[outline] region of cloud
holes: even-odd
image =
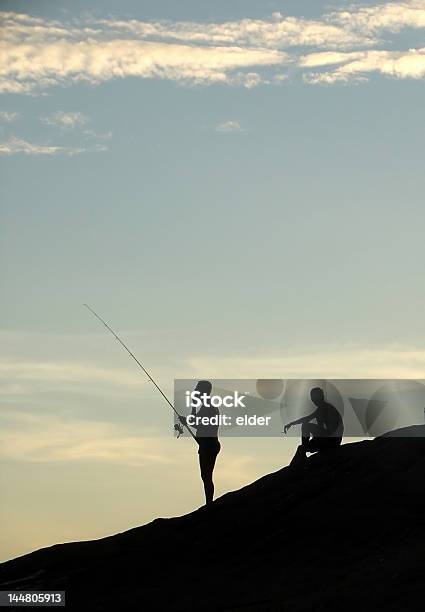
[[[90,121],[87,116],[80,112],[70,112],[58,111],[50,115],[41,118],[42,122],[48,125],[54,126],[58,126],[66,129],[69,128],[73,128],[82,126],[86,124]]]
[[[229,120],[221,123],[216,126],[215,130],[218,132],[225,133],[238,131],[242,131],[242,129],[238,121]]]
[[[392,2],[368,6],[363,6],[353,5],[347,9],[342,9],[328,14],[327,19],[349,31],[357,30],[369,35],[386,31],[395,33],[399,32],[404,28],[412,28],[416,29],[425,28],[425,0],[406,0],[402,2]]]
[[[21,154],[32,155],[46,155],[50,156],[60,154],[75,155],[87,152],[102,152],[108,150],[105,145],[96,145],[92,147],[85,148],[40,144],[35,144],[19,138],[12,136],[9,140],[0,144],[0,154],[7,155]]]
[[[19,93],[24,82],[30,91],[38,86],[44,87],[69,81],[84,81],[95,84],[115,78],[133,77],[166,79],[196,83],[229,83],[233,80],[230,73],[236,69],[249,67],[253,65],[276,65],[282,62],[283,54],[275,50],[244,49],[237,47],[195,47],[180,45],[129,40],[118,40],[98,42],[89,40],[76,43],[61,41],[39,45],[15,45],[3,49],[0,71],[5,80],[0,85],[0,90],[6,88],[11,92],[16,85],[15,91]]]
[[[169,456],[169,452],[162,452],[166,442],[160,438],[151,437],[148,432],[137,435],[127,426],[109,422],[59,418],[51,415],[43,415],[23,412],[3,411],[0,417],[2,424],[0,435],[0,456],[4,459],[33,462],[52,462],[97,461],[138,467],[155,464],[168,464],[173,463]]]
[[[159,468],[163,479],[177,468],[186,473],[197,482],[197,474],[194,468],[195,459],[193,441],[183,439],[177,443],[173,436],[163,437],[154,436],[148,431],[135,434],[129,426],[105,421],[95,421],[59,418],[51,415],[42,415],[11,411],[2,411],[0,418],[0,459],[25,463],[102,464],[106,466],[115,465],[156,470],[152,474],[156,475]],[[265,446],[260,439],[256,441],[257,450],[254,454],[243,439],[226,440],[226,452],[222,454],[216,468],[218,494],[244,485],[288,463],[297,443],[296,439],[280,440],[278,449],[269,438]]]
[[[4,356],[0,361],[0,381],[2,398],[8,401],[15,395],[19,401],[25,393],[30,401],[39,392],[63,392],[64,396],[70,391],[102,397],[111,394],[132,399],[143,396],[151,398],[153,391],[145,376],[128,356],[117,348],[105,333],[81,335],[30,334],[22,332],[2,332],[0,336]],[[195,378],[206,374],[212,378],[399,378],[422,379],[425,368],[425,349],[421,347],[398,345],[371,347],[351,345],[331,350],[322,347],[312,350],[271,353],[267,356],[239,354],[216,355],[212,353],[202,355],[182,353],[177,360],[164,359],[163,354],[156,354],[154,350],[161,333],[158,329],[143,335],[120,331],[120,335],[125,338],[137,355],[140,349],[152,355],[150,366],[166,392],[172,394],[172,378]],[[171,347],[174,340],[169,338],[167,333],[162,340]]]
[[[19,117],[19,113],[15,112],[7,111],[0,111],[0,121],[3,122],[10,123],[14,121]]]
[[[117,385],[121,387],[140,387],[143,380],[138,370],[132,371],[127,369],[117,368],[101,367],[88,363],[78,363],[70,361],[37,361],[15,361],[11,359],[0,361],[0,375],[10,380],[43,383],[48,382],[53,385],[67,383],[84,384],[93,382],[110,385]]]
[[[146,377],[137,365],[114,341],[109,334],[101,329],[88,334],[56,334],[29,332],[7,331],[0,330],[0,395],[3,401],[18,403],[24,401],[25,405],[58,397],[58,394],[72,402],[75,394],[104,399],[107,396],[125,398],[131,400],[144,394],[150,398],[152,394],[157,397]],[[164,362],[163,353],[157,354],[158,338],[171,349],[174,341],[168,330],[164,331],[155,329],[144,332],[131,332],[121,329],[119,333],[136,353],[146,351],[150,354],[149,363],[168,395],[173,393],[173,376],[183,376],[185,365],[178,360]],[[83,311],[81,315],[82,325],[86,316]],[[93,321],[93,329],[97,330],[97,324]],[[158,395],[158,402],[162,401]]]
[[[341,64],[335,70],[323,72],[307,73],[303,78],[311,84],[324,83],[331,84],[337,82],[348,82],[358,80],[365,80],[370,73],[376,73],[401,79],[408,78],[419,79],[425,77],[425,48],[402,51],[370,51],[350,53],[322,53],[305,56],[302,60],[302,66],[326,66],[332,64]]]
[[[316,20],[311,20],[289,16],[285,17],[280,13],[275,12],[270,19],[253,19],[247,18],[235,21],[217,23],[187,22],[143,22],[136,20],[100,20],[92,24],[105,27],[119,35],[125,33],[144,38],[158,38],[196,44],[227,45],[237,44],[246,47],[271,48],[280,49],[298,46],[313,46],[344,47],[356,45],[372,45],[376,40],[359,32],[353,31],[332,23],[328,19]]]
[[[314,67],[321,67],[329,65],[347,63],[352,60],[358,59],[364,57],[364,51],[346,53],[334,51],[327,51],[325,52],[311,53],[300,58],[299,63],[300,66],[309,68]]]
[[[0,154],[12,155],[14,154],[23,153],[29,155],[54,155],[60,153],[76,154],[82,152],[82,149],[48,145],[44,145],[34,144],[22,139],[11,137],[8,141],[0,144]]]
[[[44,401],[46,394],[71,393],[68,398],[72,398],[75,393],[103,398],[108,395],[132,398],[146,392],[150,398],[153,388],[133,360],[114,342],[113,338],[93,321],[94,333],[80,334],[56,334],[0,330],[0,394],[5,401],[24,400],[31,403],[36,394],[43,394]],[[172,380],[174,376],[184,377],[186,364],[179,359],[170,358],[176,339],[171,330],[151,329],[143,332],[120,329],[119,334],[137,355],[149,354],[149,366],[158,378],[167,393],[172,394],[173,388]],[[157,353],[158,338],[169,350],[165,361],[163,352]],[[82,327],[87,315],[82,311],[80,314]]]
[[[88,139],[93,138],[103,140],[107,140],[111,139],[113,134],[112,131],[105,132],[103,133],[99,133],[92,129],[85,129],[83,132],[84,136],[88,138]]]
[[[248,89],[255,87],[261,84],[268,84],[269,80],[265,79],[259,74],[255,72],[249,72],[247,73],[238,73],[234,79],[234,83],[242,85]]]
[[[137,466],[165,463],[170,455],[167,439],[173,442],[173,438],[157,438],[159,430],[171,432],[168,419],[172,417],[160,397],[133,363],[103,333],[84,335],[19,334],[10,332],[1,334],[2,350],[9,355],[0,362],[1,399],[0,454],[5,458],[23,461],[102,461]],[[393,345],[372,348],[356,346],[342,348],[264,355],[183,354],[174,362],[164,361],[162,353],[152,364],[155,375],[167,394],[172,394],[172,378],[204,377],[206,372],[210,378],[389,378],[424,379],[425,350],[417,347]],[[146,418],[153,426],[137,431],[138,423],[124,424],[130,413],[118,411],[119,423],[106,418],[107,407],[114,407],[133,406],[139,411],[141,403],[153,412]],[[147,351],[150,344],[157,345],[157,333],[138,337],[141,346]],[[138,342],[136,334],[129,343],[137,351]],[[55,351],[69,355],[68,360],[55,356]],[[241,465],[241,479],[246,469],[250,466]],[[101,415],[100,419],[94,421],[93,414]],[[122,355],[121,367],[115,365]],[[87,357],[81,362],[81,354]]]
[[[93,143],[88,147],[66,148],[68,149],[60,152],[68,152],[68,154],[73,154],[87,152],[96,152],[107,151],[108,147],[101,143],[112,138],[112,132],[98,132],[91,128],[85,127],[92,120],[86,115],[77,111],[72,112],[58,111],[47,116],[39,118],[43,123],[49,126],[59,127],[63,132],[67,132],[78,129],[80,136],[81,134],[86,142]]]
[[[0,44],[0,91],[23,93],[60,83],[85,81],[94,84],[115,78],[133,77],[167,79],[180,82],[203,83],[232,83],[240,71],[255,66],[267,66],[280,65],[286,55],[274,49],[258,48],[244,48],[235,44],[222,46],[186,44],[156,40],[146,40],[143,31],[152,31],[154,25],[137,22],[140,33],[132,33],[128,27],[125,34],[117,31],[116,25],[103,22],[95,28],[84,27],[76,28],[12,13],[3,13],[3,29],[5,33]],[[245,83],[248,87],[253,85],[252,78]]]
[[[290,66],[293,75],[298,69],[305,81],[312,83],[331,83],[365,79],[364,73],[376,72],[397,78],[423,78],[422,49],[402,50],[393,48],[396,43],[385,39],[388,34],[397,35],[401,30],[425,28],[425,0],[407,0],[366,6],[354,4],[346,8],[326,12],[315,20],[273,13],[269,19],[245,19],[220,22],[160,21],[142,21],[135,19],[81,19],[68,23],[11,12],[0,13],[2,25],[2,40],[0,44],[0,92],[34,94],[54,85],[86,82],[94,85],[112,79],[121,79],[129,77],[165,79],[186,84],[222,84],[243,86],[249,89],[258,85],[282,82],[287,77],[281,73],[282,66]],[[319,62],[319,56],[330,58],[345,53],[344,68],[323,72],[310,72],[308,62]],[[74,113],[63,113],[62,126],[67,126],[65,116]],[[361,57],[355,60],[352,53],[360,53]]]
[[[352,347],[332,351],[326,350],[319,350],[315,352],[300,352],[293,355],[273,355],[266,357],[249,357],[236,355],[231,357],[200,356],[191,358],[189,362],[194,378],[204,375],[207,371],[211,378],[365,378],[390,378],[423,379],[425,367],[425,351],[411,347],[395,347],[368,348]]]

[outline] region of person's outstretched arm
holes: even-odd
[[[284,426],[284,433],[286,434],[289,428],[293,426],[309,422],[318,416],[318,410],[317,408],[314,412],[309,415],[300,418],[294,421],[289,423]]]

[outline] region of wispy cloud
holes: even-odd
[[[327,16],[320,20],[311,20],[289,16],[285,17],[276,12],[270,19],[253,19],[247,18],[236,21],[230,21],[218,23],[186,22],[143,22],[135,20],[126,20],[110,19],[93,22],[93,26],[102,26],[118,34],[129,33],[133,35],[145,38],[158,38],[188,43],[216,45],[220,44],[229,45],[237,44],[244,47],[271,48],[280,49],[299,46],[313,46],[342,47],[373,44],[376,39],[361,32],[331,22]]]
[[[109,131],[101,133],[94,131],[96,130],[90,129],[84,129],[83,132],[84,136],[89,139],[93,138],[103,140],[107,140],[111,139],[113,134],[112,131]]]
[[[312,54],[304,57],[301,62],[303,66],[327,66],[331,64],[339,64],[339,66],[331,71],[317,72],[310,72],[303,76],[306,81],[313,84],[320,83],[331,84],[337,82],[347,82],[355,80],[365,80],[370,73],[376,73],[397,78],[407,78],[420,79],[425,76],[425,48],[411,49],[407,51],[371,51],[348,53],[324,53]]]
[[[151,77],[196,83],[228,83],[241,78],[241,71],[253,66],[269,66],[281,64],[285,54],[274,49],[245,48],[235,45],[216,46],[212,45],[180,44],[158,40],[149,40],[141,33],[132,34],[129,28],[125,36],[117,30],[117,24],[103,22],[91,27],[83,24],[78,28],[56,22],[51,22],[13,13],[3,13],[3,40],[0,46],[1,53],[0,70],[0,90],[19,93],[26,92],[56,84],[68,82],[85,81],[96,84],[113,78],[134,77],[146,78]],[[140,27],[151,31],[153,25],[140,22]]]
[[[195,377],[207,374],[212,378],[366,378],[393,378],[422,379],[425,366],[425,351],[411,347],[394,346],[394,347],[369,348],[353,347],[331,351],[327,350],[318,350],[314,352],[300,352],[293,355],[273,355],[266,357],[248,357],[243,355],[230,357],[199,356],[190,359],[190,365]]]
[[[14,121],[19,117],[19,113],[15,112],[7,111],[0,111],[0,122],[10,123]]]
[[[73,131],[79,133],[85,143],[90,143],[90,147],[86,145],[70,149],[69,154],[88,152],[100,152],[108,150],[108,146],[103,141],[112,139],[112,132],[98,132],[90,127],[87,127],[91,120],[90,117],[79,111],[57,111],[49,115],[40,117],[41,122],[48,126],[57,127],[64,133]]]
[[[63,419],[49,415],[41,415],[22,412],[2,411],[1,417],[0,446],[0,456],[4,459],[33,462],[74,461],[99,461],[123,465],[140,466],[155,464],[172,464],[168,452],[162,452],[166,442],[159,438],[151,437],[149,433],[136,435],[128,427],[105,421],[94,421],[74,419]]]
[[[283,67],[290,66],[292,73],[298,69],[305,80],[311,83],[329,83],[363,79],[372,72],[399,78],[420,78],[424,76],[423,49],[404,50],[397,47],[396,35],[404,29],[425,29],[425,0],[407,0],[369,5],[353,4],[347,8],[326,12],[318,19],[312,20],[275,13],[269,18],[220,22],[144,21],[133,19],[89,19],[66,23],[10,12],[1,12],[2,32],[0,70],[0,92],[33,93],[50,86],[84,81],[95,84],[112,79],[130,77],[166,79],[183,83],[207,84],[216,83],[240,85],[248,88],[284,80]],[[318,70],[311,74],[306,63],[307,48],[314,54],[347,53],[343,68],[322,72],[317,64]],[[352,52],[360,51],[363,58],[353,63]]]
[[[0,360],[0,376],[14,381],[39,382],[47,382],[52,385],[68,383],[85,384],[94,382],[105,385],[117,385],[121,387],[140,387],[143,379],[137,370],[133,372],[127,369],[103,367],[97,366],[90,363],[78,363],[71,361],[41,362],[9,360]]]
[[[136,365],[118,350],[105,334],[80,336],[14,333],[0,333],[4,355],[0,362],[1,394],[9,400],[14,394],[21,398],[25,393],[30,399],[35,393],[58,392],[68,393],[70,389],[76,392],[103,396],[111,394],[129,398],[140,397],[151,392],[151,387]],[[164,360],[163,356],[150,362],[156,377],[164,385],[166,392],[172,393],[172,379],[205,376],[213,378],[403,378],[422,379],[425,368],[425,349],[421,347],[398,345],[371,347],[350,345],[331,350],[327,347],[308,350],[273,352],[268,355],[246,354],[181,354],[178,360]],[[150,353],[150,347],[157,343],[158,330],[153,335],[131,336],[128,341],[137,353],[139,345]],[[63,359],[63,351],[67,355],[67,359]]]
[[[406,0],[399,2],[391,2],[372,5],[359,5],[353,4],[347,8],[332,12],[327,15],[327,19],[350,31],[363,32],[365,36],[370,35],[379,34],[385,31],[397,33],[405,28],[412,28],[416,29],[425,28],[425,4],[424,0]]]
[[[5,457],[23,461],[72,461],[83,460],[113,462],[137,466],[166,460],[170,452],[165,442],[153,437],[161,430],[161,417],[148,420],[153,428],[138,432],[126,425],[106,419],[106,406],[134,405],[139,410],[141,403],[166,418],[171,417],[159,396],[154,395],[150,385],[135,365],[102,333],[84,336],[58,336],[3,333],[1,337],[4,356],[0,363],[1,398],[4,407],[0,415],[0,453]],[[167,393],[172,394],[172,378],[204,377],[217,378],[392,378],[422,379],[425,368],[425,350],[419,347],[394,345],[371,348],[360,346],[288,353],[215,355],[211,354],[194,355],[182,353],[175,361],[164,360],[163,354],[152,365],[155,376]],[[132,337],[130,344],[137,351],[138,342],[148,351],[151,342],[157,344],[157,332],[154,336]],[[92,419],[95,414],[102,415],[99,420]],[[65,352],[68,360],[60,356]],[[241,466],[242,473],[248,466]]]
[[[42,122],[48,125],[54,126],[58,126],[66,129],[84,126],[89,122],[89,117],[80,112],[72,112],[58,111],[50,115],[41,118]]]
[[[0,457],[3,461],[10,460],[27,463],[46,463],[79,464],[96,463],[141,468],[145,467],[151,470],[166,469],[162,473],[165,478],[177,468],[197,477],[193,470],[194,462],[194,449],[192,441],[183,439],[177,443],[173,436],[165,437],[152,436],[150,431],[135,434],[130,427],[106,421],[94,421],[74,419],[63,419],[49,415],[40,415],[20,412],[2,411],[0,418]],[[217,465],[217,474],[218,494],[243,485],[274,469],[278,469],[289,461],[297,442],[292,440],[279,441],[278,453],[275,446],[268,439],[267,446],[260,454],[248,454],[249,450],[242,439],[227,442],[226,450]],[[257,440],[257,445],[261,445],[261,441]]]
[[[169,439],[156,437],[158,430],[152,428],[137,432],[131,424],[77,417],[75,410],[67,411],[60,417],[57,408],[54,413],[38,413],[32,404],[31,412],[4,408],[0,415],[0,457],[7,459],[36,462],[63,461],[102,461],[137,466],[172,462],[169,457]],[[193,377],[207,374],[212,378],[388,378],[402,378],[422,380],[425,367],[425,351],[411,347],[394,347],[372,349],[352,348],[291,355],[251,356],[196,356],[186,358],[186,372],[190,370]],[[16,385],[20,383],[33,385],[26,388],[34,391],[34,383],[46,383],[50,389],[61,389],[64,396],[68,391],[67,383],[88,385],[92,380],[104,393],[106,384],[108,395],[115,384],[123,399],[123,391],[134,388],[137,392],[137,402],[140,402],[140,389],[143,385],[143,379],[136,370],[134,373],[120,369],[99,367],[92,364],[52,363],[21,363],[8,361],[1,364],[0,373],[2,379]],[[240,469],[246,473],[247,466],[243,464]],[[21,393],[20,388],[9,393]]]
[[[7,155],[23,154],[28,155],[44,155],[51,156],[59,154],[75,155],[87,152],[102,152],[107,150],[106,145],[96,145],[92,147],[85,147],[87,148],[54,145],[46,144],[37,144],[12,136],[6,142],[0,143],[0,154]]]
[[[242,131],[242,129],[239,122],[234,120],[229,120],[218,124],[215,128],[216,131],[222,133],[235,132]]]

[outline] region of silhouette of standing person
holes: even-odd
[[[203,482],[206,502],[207,507],[212,503],[214,495],[213,473],[217,456],[220,451],[221,447],[218,437],[218,425],[208,424],[204,424],[198,419],[205,417],[209,418],[220,415],[218,408],[211,406],[208,400],[210,396],[212,388],[211,382],[204,380],[200,380],[195,389],[199,394],[202,404],[196,413],[196,407],[192,407],[191,415],[198,417],[197,424],[193,427],[197,430],[195,438],[199,446],[198,451],[201,478]],[[180,420],[185,424],[187,419],[181,416]]]
[[[313,413],[285,425],[284,432],[286,434],[289,428],[295,425],[301,424],[301,444],[298,448],[290,465],[293,465],[305,459],[307,452],[313,453],[319,451],[335,448],[341,444],[343,433],[343,421],[339,412],[333,405],[326,401],[323,390],[318,386],[310,390],[310,399],[317,408]],[[314,419],[317,423],[311,423]]]

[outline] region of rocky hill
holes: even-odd
[[[54,589],[66,591],[67,610],[123,610],[212,611],[223,610],[256,611],[287,610],[292,612],[313,611],[422,610],[425,593],[425,426],[417,426],[369,441],[347,444],[327,454],[311,456],[304,464],[284,468],[215,501],[211,509],[202,508],[185,516],[169,519],[156,519],[152,523],[100,540],[62,544],[40,550],[0,565],[0,589]]]

